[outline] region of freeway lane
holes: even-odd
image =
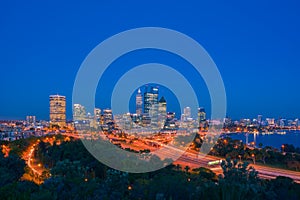
[[[208,162],[223,159],[221,158],[208,155],[198,154],[193,153],[186,151],[177,161],[173,162],[176,164],[180,164],[183,166],[189,166],[192,168],[205,167],[211,169],[217,174],[221,174],[223,172],[222,171],[221,167],[209,166],[207,164]],[[279,176],[283,176],[287,177],[292,178],[295,182],[300,183],[300,172],[276,168],[254,164],[252,164],[248,165],[251,166],[255,168],[255,170],[259,172],[259,177],[268,179],[273,178],[273,179]],[[177,154],[182,154],[183,150],[177,148],[170,145],[166,145],[162,144],[160,144],[169,150],[167,151],[163,151],[164,155],[157,155],[163,158],[172,157]]]
[[[196,168],[203,167],[208,168],[212,170],[217,174],[222,174],[222,170],[221,167],[211,166],[206,165],[208,162],[223,159],[218,157],[208,155],[196,154],[194,152],[186,151],[170,145],[166,145],[158,141],[152,140],[147,139],[147,141],[158,144],[162,147],[164,147],[164,150],[157,153],[154,151],[153,153],[160,157],[161,159],[179,157],[176,155],[183,154],[179,159],[174,162],[174,164],[179,164],[183,166],[188,166],[192,168]],[[279,176],[283,176],[292,178],[295,182],[300,183],[300,172],[276,168],[254,164],[249,164],[256,169],[255,170],[259,172],[259,177],[267,179],[273,179]],[[83,138],[83,135],[65,134],[64,135],[76,138]]]

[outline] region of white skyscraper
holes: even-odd
[[[183,120],[186,121],[189,119],[187,118],[191,118],[191,108],[189,107],[185,107],[184,110],[184,115]]]
[[[142,112],[143,101],[141,91],[142,90],[138,89],[138,92],[136,96],[136,114],[141,115],[143,111]]]

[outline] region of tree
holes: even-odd
[[[177,171],[180,171],[182,169],[181,165],[177,164],[175,167]]]
[[[221,196],[220,199],[262,199],[265,189],[262,184],[264,182],[258,178],[258,173],[253,167],[249,167],[247,163],[240,163],[236,160],[232,160],[228,158],[224,161],[222,161],[221,166],[223,170],[223,176],[219,176],[219,187],[218,187]]]
[[[221,167],[223,171],[224,178],[225,180],[243,182],[254,181],[258,180],[258,172],[252,167],[247,167],[250,165],[246,162],[237,164],[239,163],[238,162],[235,158],[235,160],[230,160],[232,159],[228,158],[224,161],[224,159],[221,163]]]
[[[4,158],[4,156],[2,152],[0,152],[0,187],[4,186],[4,185],[18,181],[21,178],[25,171],[24,169],[25,167],[25,162],[16,156],[12,155],[9,156]]]
[[[215,181],[213,182],[217,181],[217,177],[215,173],[209,169],[202,167],[198,168],[191,170],[196,173],[197,173],[201,180],[202,181],[203,179],[208,180]]]
[[[188,173],[190,169],[190,168],[191,167],[187,166],[184,168],[186,173]]]
[[[270,154],[268,153],[269,149],[265,147],[266,148],[264,148],[260,151],[262,160],[263,163],[266,164],[266,159],[269,158],[270,158]]]
[[[270,181],[267,186],[268,190],[269,191],[273,192],[276,196],[277,197],[273,199],[299,199],[300,195],[300,186],[299,184],[295,184],[293,180],[291,178],[279,176],[275,179]]]

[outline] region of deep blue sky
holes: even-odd
[[[114,1],[110,0],[102,1],[92,1],[88,3],[73,1],[47,1],[10,1],[0,1],[0,62],[1,70],[0,83],[1,87],[0,106],[0,119],[22,119],[27,115],[35,115],[40,119],[48,119],[48,95],[57,93],[67,96],[67,115],[71,119],[71,103],[73,83],[77,72],[83,60],[92,49],[102,41],[115,34],[128,29],[149,26],[155,26],[169,28],[185,33],[199,42],[209,53],[217,65],[225,83],[228,103],[228,115],[233,118],[248,117],[254,117],[258,114],[262,114],[266,117],[270,116],[291,118],[300,117],[300,94],[299,85],[300,63],[300,4],[298,0],[284,1],[280,0],[268,1],[183,1],[179,3],[175,1]],[[199,90],[203,91],[203,98],[202,105],[209,107],[209,100],[205,96],[207,92],[201,85]],[[159,60],[165,58],[164,63],[174,62],[172,58],[167,55],[149,58]],[[97,95],[97,105],[105,107],[109,106],[108,102]],[[114,73],[107,73],[111,78],[115,77]],[[130,58],[124,58],[127,63],[131,63]],[[149,60],[147,59],[138,62],[144,62]],[[123,60],[118,58],[117,63]]]

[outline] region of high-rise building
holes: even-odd
[[[166,119],[167,113],[167,103],[164,97],[161,97],[158,104],[159,104],[158,107],[158,123],[159,123],[158,125],[161,130],[164,127]]]
[[[62,127],[66,126],[66,98],[65,96],[57,95],[51,95],[49,96],[50,110],[50,126],[56,125],[60,127]]]
[[[151,87],[149,91],[148,89],[150,88],[146,87],[146,90],[144,94],[144,113],[149,114],[150,114],[150,110],[156,110],[155,108],[159,109],[158,108],[158,88],[154,87]]]
[[[97,129],[99,127],[100,123],[101,113],[101,109],[97,108],[94,108],[94,114],[93,118],[94,116],[92,126]]]
[[[104,123],[107,124],[113,122],[113,117],[112,110],[110,109],[104,109],[103,112]]]
[[[164,97],[161,97],[159,101],[158,111],[160,115],[165,116],[166,116],[167,112],[167,103]]]
[[[138,92],[136,96],[136,114],[141,115],[143,113],[142,109],[143,103],[141,91],[142,90],[138,89]]]
[[[191,118],[191,108],[189,107],[185,107],[184,110],[182,118],[184,118],[181,120],[186,121],[190,118]]]
[[[85,107],[79,104],[74,104],[73,107],[73,121],[81,120],[85,120],[86,118],[86,111]]]
[[[99,108],[94,108],[94,119],[99,122],[101,115],[101,109]]]
[[[146,91],[144,94],[144,113],[149,116],[150,116],[151,120],[151,124],[152,128],[156,129],[160,128],[158,126],[158,88],[156,87],[151,87],[149,91],[147,86]]]
[[[200,108],[198,108],[198,119],[199,123],[207,122],[206,121],[206,113],[204,108],[202,107]]]

